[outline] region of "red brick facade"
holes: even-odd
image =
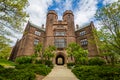
[[[58,17],[56,12],[52,10],[48,12],[46,22],[46,28],[44,29],[43,27],[41,28],[29,22],[28,23],[24,32],[22,39],[16,42],[16,45],[14,47],[10,57],[10,60],[14,60],[16,57],[26,55],[30,55],[34,54],[34,45],[38,43],[39,42],[43,44],[44,48],[48,47],[50,45],[55,45],[57,48],[55,56],[53,60],[53,63],[57,63],[57,59],[60,57],[64,60],[64,64],[65,63],[72,61],[67,56],[66,48],[70,42],[75,42],[81,45],[83,48],[88,50],[89,52],[89,57],[93,57],[97,55],[98,55],[98,49],[96,44],[91,43],[91,41],[94,42],[96,41],[92,32],[92,31],[94,28],[94,26],[92,22],[87,26],[84,26],[84,28],[75,30],[74,21],[74,16],[72,12],[73,11],[68,10],[63,13],[63,20],[58,20]]]

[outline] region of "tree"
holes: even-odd
[[[22,22],[23,24],[26,20],[27,14],[25,11],[25,7],[27,6],[28,1],[26,0],[21,0],[23,1],[19,0],[0,0],[0,41],[3,41],[1,42],[0,43],[0,47],[4,48],[3,45],[4,43],[4,47],[6,44],[8,47],[9,43],[10,42],[12,42],[6,37],[10,36],[15,37],[14,34],[11,33],[11,31],[18,32],[22,30],[22,26],[21,28]]]
[[[43,47],[41,43],[37,43],[39,44],[35,45],[35,53],[37,57],[41,57],[42,60],[42,51]]]
[[[96,16],[96,18],[99,22],[100,20],[101,25],[101,29],[100,33],[102,34],[99,34],[99,39],[103,40],[99,43],[104,43],[100,45],[99,45],[103,52],[102,52],[103,54],[108,55],[111,60],[112,65],[114,65],[116,57],[116,55],[120,54],[120,21],[119,23],[120,19],[120,0],[117,0],[119,1],[108,5],[97,11]]]
[[[25,17],[26,19],[27,13],[25,11],[25,7],[27,6],[28,0],[21,0],[23,1],[19,0],[0,0],[0,14],[1,12],[0,19],[0,26],[9,27],[7,28],[15,29],[19,29],[17,30],[21,29],[21,23],[25,22]]]
[[[54,57],[54,52],[56,49],[56,47],[54,46],[50,46],[46,48],[43,55],[45,59],[45,60],[49,60]]]
[[[10,55],[11,49],[11,47],[9,46],[7,46],[1,50],[0,51],[0,59],[8,59]]]
[[[4,36],[0,36],[0,58],[2,58],[7,59],[10,55],[11,49],[9,45],[7,44],[11,42],[10,40],[5,38]]]
[[[88,54],[87,56],[88,52],[88,51],[81,48],[79,44],[74,43],[70,43],[68,46],[67,50],[68,56],[70,56],[72,60],[72,57],[74,57],[76,65],[77,64],[87,64],[87,60]]]

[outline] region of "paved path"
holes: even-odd
[[[55,66],[49,74],[43,79],[41,80],[78,80],[75,75],[71,72],[71,70],[66,67],[62,66]]]

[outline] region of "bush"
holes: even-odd
[[[32,57],[28,56],[23,56],[16,58],[15,62],[19,64],[20,64],[32,63]]]
[[[33,71],[28,69],[20,69],[22,70],[7,68],[9,69],[1,69],[0,72],[1,75],[0,76],[2,80],[34,80],[35,79],[35,75]]]
[[[75,64],[74,62],[70,62],[72,63],[67,63],[67,67],[71,69]]]
[[[49,67],[53,68],[53,64],[52,61],[46,60],[42,61],[46,63],[44,64],[47,65]]]
[[[35,64],[42,64],[42,60],[35,60]]]
[[[106,63],[105,60],[102,59],[98,57],[94,57],[96,58],[92,58],[88,60],[89,65],[104,65]]]
[[[20,64],[22,65],[17,65],[16,68],[17,69],[21,70],[19,69],[25,69],[32,70],[34,73],[42,75],[47,75],[51,70],[52,69],[42,64]]]
[[[80,66],[78,67],[77,67],[73,69],[72,70],[73,73],[81,80],[119,80],[120,76],[120,67],[115,68],[117,67],[105,66]]]

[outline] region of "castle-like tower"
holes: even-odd
[[[56,12],[53,10],[49,11],[48,10],[46,21],[46,28],[43,28],[43,25],[40,29],[40,27],[35,25],[30,22],[29,21],[24,31],[24,33],[22,39],[16,42],[16,44],[13,49],[10,58],[11,60],[15,59],[17,57],[25,55],[31,55],[35,53],[34,49],[35,45],[39,43],[39,42],[43,44],[43,47],[44,49],[50,45],[52,45],[56,46],[57,50],[56,49],[54,60],[53,58],[53,63],[56,64],[65,64],[65,63],[74,61],[74,59],[73,58],[69,58],[67,55],[66,49],[69,43],[70,44],[71,42],[75,42],[79,44],[85,49],[87,49],[89,53],[89,57],[93,57],[97,55],[98,55],[98,49],[96,43],[90,43],[89,40],[92,40],[94,42],[96,41],[92,32],[92,31],[94,28],[93,22],[92,22],[88,25],[81,29],[77,28],[77,30],[75,30],[74,21],[74,15],[72,11],[70,10],[66,10],[63,14],[63,20],[58,20],[58,16]],[[61,62],[59,62],[59,59],[61,59]]]

